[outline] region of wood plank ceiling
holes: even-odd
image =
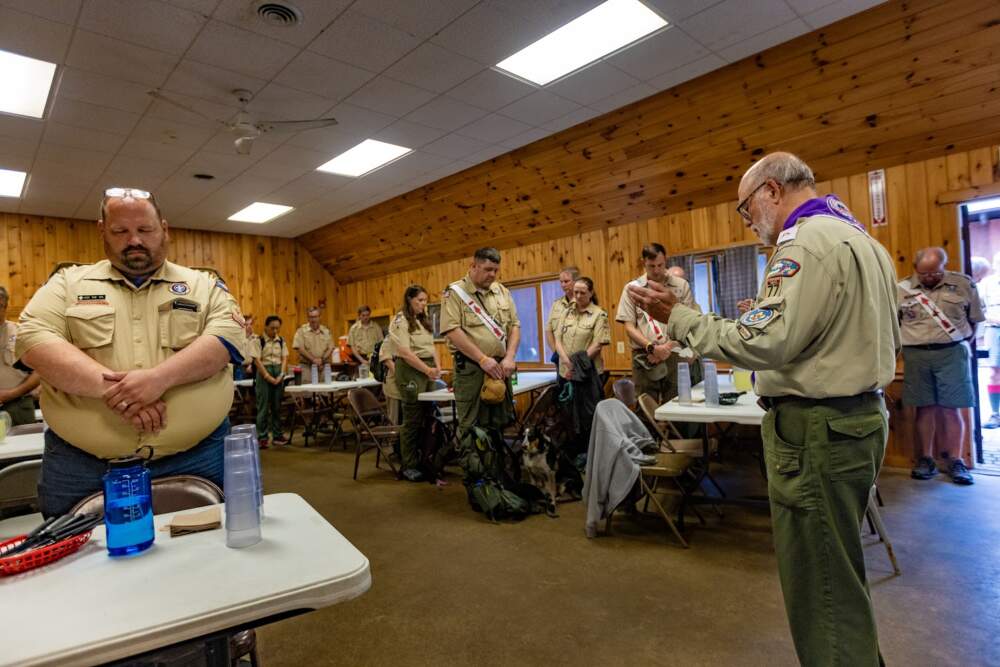
[[[777,149],[793,151],[809,161],[820,180],[942,155],[1000,141],[1000,4],[994,0],[895,0],[802,37],[325,226],[300,237],[315,258],[343,284],[467,256],[478,246],[513,247],[732,200],[741,174],[758,156]]]

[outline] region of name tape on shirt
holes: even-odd
[[[791,259],[783,258],[775,261],[771,266],[767,274],[767,278],[778,277],[788,278],[796,275],[801,268],[801,264]]]

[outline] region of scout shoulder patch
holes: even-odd
[[[791,277],[797,274],[801,267],[799,263],[791,259],[783,258],[775,261],[771,266],[767,274],[767,278],[778,277]]]
[[[776,296],[780,291],[782,279],[781,277],[769,277],[766,281],[765,297],[771,297]]]
[[[224,281],[220,279],[216,279],[215,286],[219,288],[228,293],[229,293],[229,289],[228,288]]]
[[[753,333],[747,327],[742,324],[738,323],[736,328],[738,333],[743,340],[748,341],[753,337]]]
[[[186,282],[177,282],[171,284],[169,288],[172,293],[179,295],[184,295],[189,293],[190,289]]]
[[[739,323],[748,327],[752,327],[761,328],[776,317],[778,313],[774,310],[769,308],[756,308],[747,312],[739,319]]]

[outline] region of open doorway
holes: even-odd
[[[976,279],[986,314],[987,320],[977,333],[974,349],[975,378],[979,397],[977,414],[974,419],[974,454],[977,465],[983,468],[1000,471],[1000,197],[967,201],[960,207],[966,263],[964,270]]]

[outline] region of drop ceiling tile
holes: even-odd
[[[713,53],[698,60],[653,78],[647,82],[658,90],[666,90],[689,80],[694,79],[726,65],[726,61]]]
[[[61,165],[78,169],[92,178],[106,167],[113,157],[113,153],[81,149],[42,142],[35,158],[39,162]]]
[[[229,130],[221,129],[208,142],[201,146],[199,150],[227,155],[237,155],[234,142],[235,137]],[[283,136],[269,137],[265,135],[254,140],[251,150],[251,154],[247,156],[241,156],[248,158],[251,164],[262,158],[286,140]]]
[[[97,130],[66,125],[54,121],[46,123],[44,138],[46,143],[88,150],[95,150],[113,153],[118,151],[125,141],[125,135]]]
[[[242,177],[272,181],[283,185],[315,170],[315,165],[310,167],[298,165],[281,164],[270,161],[270,156],[257,162],[241,175]],[[316,164],[322,164],[322,160]]]
[[[550,131],[540,128],[533,128],[521,134],[504,141],[500,142],[507,150],[515,149],[551,135]]]
[[[601,115],[601,112],[588,107],[581,107],[576,110],[564,116],[544,124],[542,127],[552,133],[560,131],[587,121],[597,116]]]
[[[155,87],[162,85],[176,64],[177,57],[162,52],[123,42],[113,38],[77,29],[66,62],[70,65],[85,70],[105,75],[111,73],[124,80]]]
[[[323,152],[286,143],[278,147],[267,155],[261,162],[281,166],[289,166],[308,170],[312,170],[329,160],[329,156]]]
[[[811,30],[802,19],[795,19],[787,23],[778,26],[719,51],[718,55],[731,62],[735,62],[744,58],[761,52],[772,47],[804,34]]]
[[[49,188],[55,186],[66,186],[73,187],[77,186],[90,187],[103,170],[103,166],[95,171],[85,170],[73,165],[42,159],[38,159],[32,166],[29,177],[33,183],[38,182],[43,188]],[[107,153],[105,162],[110,163],[112,156]]]
[[[561,96],[577,102],[582,105],[587,105],[637,85],[639,80],[604,62],[598,62],[549,86],[549,90]]]
[[[725,1],[691,17],[682,22],[683,29],[693,38],[711,50],[718,51],[770,29],[776,25],[783,24],[796,18],[795,13],[783,2],[771,2],[765,3],[758,0],[723,0]]]
[[[279,83],[337,101],[345,98],[376,76],[375,73],[335,60],[311,51],[304,50],[274,79]]]
[[[482,64],[429,42],[425,42],[413,51],[407,54],[385,72],[389,77],[441,93],[442,93],[463,82],[484,69]]]
[[[450,134],[422,148],[426,152],[455,159],[464,159],[469,155],[488,147],[488,143],[475,139],[456,134]]]
[[[407,115],[404,119],[446,131],[452,131],[488,114],[488,111],[445,96],[438,96],[423,106]]]
[[[677,27],[670,27],[642,41],[607,59],[608,63],[638,79],[643,81],[696,60],[708,54],[709,50],[690,37]]]
[[[151,157],[158,161],[172,164],[177,168],[195,153],[195,148],[169,141],[149,141],[132,136],[119,150],[119,155],[140,158]]]
[[[216,66],[251,76],[269,79],[273,77],[298,54],[298,49],[288,44],[217,21],[212,20],[201,32],[188,52],[186,57],[199,62],[209,63]]]
[[[831,4],[835,4],[838,0],[786,0],[787,4],[800,16],[805,16]]]
[[[466,156],[466,160],[475,164],[479,164],[493,159],[510,151],[508,147],[501,145],[492,145]]]
[[[0,168],[24,171],[32,171],[32,167],[39,142],[35,139],[31,140],[0,136]]]
[[[351,4],[351,0],[295,0],[294,6],[302,12],[302,18],[297,24],[289,26],[275,26],[267,23],[256,14],[255,8],[258,3],[249,3],[245,0],[222,0],[213,14],[214,18],[252,32],[301,47],[305,47],[345,9]]]
[[[345,131],[341,125],[330,127],[300,132],[288,139],[287,144],[319,151],[326,155],[326,161],[363,141],[367,133],[354,131]]]
[[[132,133],[131,138],[167,145],[188,147],[193,150],[203,146],[214,134],[214,128],[188,125],[172,120],[167,120],[145,116],[138,123]]]
[[[127,183],[152,191],[167,178],[178,170],[177,164],[150,159],[146,157],[136,157],[119,154],[110,163],[102,176],[102,180],[109,183],[116,182],[120,184]]]
[[[372,138],[410,148],[418,148],[439,138],[447,132],[443,130],[429,127],[404,120],[400,120],[374,133]]]
[[[268,83],[263,79],[186,59],[179,64],[163,87],[164,90],[201,98],[235,109],[239,109],[239,104],[232,92],[235,89],[245,89],[255,93],[260,91]]]
[[[22,197],[27,201],[40,204],[47,200],[53,202],[70,205],[75,209],[87,196],[90,190],[90,183],[66,183],[44,182],[40,179],[31,178],[26,184]]]
[[[73,67],[64,67],[58,89],[59,98],[70,99],[141,114],[149,107],[151,100],[147,93],[149,86],[139,84]]]
[[[426,103],[435,97],[434,93],[407,83],[400,82],[383,75],[370,82],[348,98],[348,102],[353,105],[397,117],[402,117]]]
[[[201,98],[193,97],[170,91],[161,93],[167,98],[179,104],[189,107],[193,112],[162,99],[153,100],[147,112],[147,117],[199,127],[205,127],[213,131],[220,129],[225,121],[231,120],[237,112],[234,108],[205,100]]]
[[[273,192],[272,196],[301,205],[328,194],[351,181],[347,179],[330,179],[332,175],[314,171],[305,174],[291,181]]]
[[[197,12],[205,16],[210,16],[218,4],[220,0],[163,0],[168,4]]]
[[[50,20],[72,25],[76,23],[77,17],[82,0],[0,0],[0,6],[16,10]]]
[[[646,83],[640,83],[630,88],[593,103],[591,107],[603,112],[609,112],[625,106],[656,93],[657,89]]]
[[[43,200],[25,199],[21,200],[19,212],[30,215],[71,218],[69,217],[73,217],[77,207],[75,201],[67,201],[61,202],[47,199]],[[1,202],[7,198],[0,198]]]
[[[41,138],[45,125],[46,121],[20,116],[0,114],[0,138],[4,137],[11,138],[35,144]],[[4,155],[1,150],[0,155]]]
[[[275,83],[271,83],[253,97],[247,108],[255,120],[312,120],[325,117],[325,112],[334,104],[331,100]]]
[[[449,23],[477,4],[480,0],[435,0],[431,2],[401,2],[397,0],[366,0],[352,9],[369,17],[380,21],[400,30],[422,38],[429,38]]]
[[[365,69],[380,72],[418,46],[421,40],[413,35],[367,16],[350,8],[345,12],[328,28],[321,33],[309,46],[310,50]]]
[[[0,44],[4,50],[22,55],[55,63],[62,63],[73,32],[72,27],[66,24],[44,19],[22,12],[0,7]]]
[[[531,129],[531,125],[497,114],[491,114],[458,130],[455,133],[489,143],[498,143]]]
[[[805,16],[805,21],[813,30],[822,27],[851,15],[868,9],[877,5],[882,4],[883,0],[839,0]]]
[[[504,115],[534,126],[538,126],[567,114],[580,107],[577,103],[558,96],[546,90],[539,90],[503,108],[498,112]]]
[[[234,150],[228,153],[218,153],[202,149],[196,153],[183,165],[179,168],[178,174],[171,178],[189,179],[193,182],[213,183],[219,185],[226,183],[263,158],[253,155],[238,155]],[[199,173],[213,175],[215,179],[208,181],[198,181],[192,176]],[[232,143],[228,146],[232,149]]]
[[[479,74],[464,82],[448,92],[448,96],[485,109],[496,111],[537,90],[537,88],[494,70],[485,70]]]
[[[183,54],[207,19],[198,13],[152,0],[101,0],[101,2],[90,2],[85,5],[78,24],[80,28],[116,39],[177,55]]]
[[[330,127],[300,132],[290,138],[289,143],[295,145],[331,153],[331,157],[359,143],[377,132],[398,120],[391,116],[371,111],[344,102],[337,105],[324,115],[338,119],[338,125]]]
[[[187,175],[175,174],[162,183],[155,194],[158,202],[163,209],[168,220],[172,220],[180,213],[192,207],[223,185],[214,181],[202,181],[194,179]]]
[[[665,18],[673,22],[677,22],[687,18],[707,9],[712,6],[720,4],[723,0],[643,0],[650,8],[659,13]]]

